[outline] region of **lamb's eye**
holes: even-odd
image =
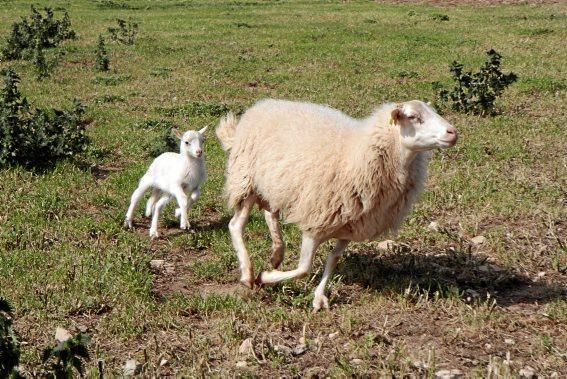
[[[189,145],[189,141],[185,141],[185,144],[188,145]]]

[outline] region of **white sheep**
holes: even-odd
[[[137,188],[132,195],[130,205],[127,211],[124,226],[132,229],[132,221],[135,207],[147,189],[153,188],[151,195],[147,203],[145,213],[146,217],[153,216],[149,233],[151,238],[155,238],[159,236],[157,228],[159,214],[163,207],[175,196],[179,207],[175,212],[175,216],[180,218],[180,228],[186,230],[190,228],[186,209],[197,200],[200,194],[200,187],[206,178],[206,174],[203,150],[204,136],[207,126],[198,131],[187,131],[183,134],[177,130],[173,130],[176,137],[180,139],[180,153],[167,152],[162,154],[155,159],[141,179]]]
[[[422,101],[413,101],[397,104],[389,103],[382,106],[370,116],[360,120],[352,118],[334,109],[322,105],[268,99],[258,102],[244,113],[239,122],[231,113],[219,123],[217,134],[224,148],[230,151],[226,173],[226,190],[229,206],[236,210],[229,224],[230,233],[240,264],[242,283],[250,287],[305,276],[310,270],[314,255],[319,245],[329,239],[337,239],[336,245],[328,258],[322,280],[314,292],[313,306],[315,311],[328,307],[325,287],[341,255],[349,242],[372,239],[388,231],[396,231],[422,190],[426,177],[429,150],[454,146],[457,140],[457,130]],[[273,242],[271,262],[274,270],[261,273],[255,280],[249,256],[243,241],[243,230],[254,203],[263,209]],[[296,224],[304,234],[298,268],[290,271],[277,271],[284,257],[283,243],[278,223],[280,213],[287,222]]]

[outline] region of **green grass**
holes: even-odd
[[[527,364],[541,375],[567,375],[567,306],[564,289],[567,284],[566,113],[565,48],[567,7],[561,4],[511,5],[491,7],[320,1],[50,1],[49,6],[67,8],[79,39],[62,44],[64,53],[50,78],[37,82],[30,62],[0,62],[0,67],[14,66],[22,77],[21,90],[35,106],[65,108],[77,97],[86,103],[91,145],[79,162],[63,162],[40,174],[15,167],[0,170],[0,296],[8,297],[15,310],[15,326],[24,341],[22,367],[28,374],[39,367],[41,349],[53,342],[54,327],[85,328],[93,338],[89,375],[97,376],[97,359],[103,359],[107,375],[119,375],[126,358],[137,358],[148,375],[226,376],[361,375],[432,375],[436,370],[458,368],[471,377],[484,377],[487,372],[515,375]],[[226,227],[231,214],[222,195],[225,154],[209,130],[206,144],[208,179],[189,216],[197,231],[193,234],[179,232],[170,204],[159,225],[165,237],[151,243],[141,207],[136,215],[136,231],[123,231],[121,224],[131,193],[151,160],[149,150],[159,145],[165,130],[174,125],[195,130],[216,122],[227,110],[242,111],[261,98],[274,97],[325,103],[361,118],[383,101],[434,100],[431,82],[450,83],[448,64],[455,59],[470,69],[478,69],[490,47],[503,54],[503,71],[514,71],[520,78],[498,102],[501,114],[489,119],[446,112],[462,137],[455,148],[434,153],[427,189],[395,240],[408,246],[381,253],[374,242],[352,244],[340,263],[330,289],[331,311],[310,315],[312,292],[320,276],[329,244],[321,248],[311,277],[251,292],[238,287],[238,266]],[[135,45],[127,46],[107,41],[111,72],[101,74],[94,70],[96,41],[117,19],[130,17],[140,25]],[[269,267],[270,238],[261,213],[254,213],[247,229],[247,241],[256,272]],[[29,1],[0,1],[0,42],[6,39],[12,22],[29,13]],[[283,226],[287,250],[284,269],[296,265],[300,235],[294,225]],[[273,349],[276,344],[294,347],[305,337],[309,350],[300,356],[286,356]],[[245,338],[253,338],[254,355],[241,356],[237,349]],[[164,259],[172,271],[152,271],[151,259]],[[469,239],[480,234],[488,239],[484,245],[470,246]],[[444,229],[434,233],[426,227],[434,220]],[[236,369],[236,361],[247,361],[247,367]]]

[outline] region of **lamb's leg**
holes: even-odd
[[[188,206],[188,199],[187,195],[181,187],[175,192],[175,196],[179,207],[180,213],[180,229],[187,230],[190,226],[188,220],[187,210]]]
[[[304,233],[303,236],[300,258],[298,266],[295,270],[285,271],[281,271],[275,270],[262,272],[258,278],[259,284],[270,284],[290,279],[299,278],[306,276],[310,270],[315,252],[322,241],[313,237],[309,236]]]
[[[276,269],[280,266],[284,258],[284,245],[278,220],[279,218],[279,212],[271,212],[265,209],[264,213],[266,222],[268,226],[270,233],[272,241],[272,246],[271,263],[273,268]]]
[[[240,282],[251,289],[254,285],[254,277],[253,270],[249,255],[246,249],[243,239],[243,230],[248,220],[250,212],[255,203],[255,197],[249,197],[242,202],[241,207],[237,207],[235,210],[235,214],[229,223],[229,229],[231,236],[233,245],[236,251],[239,260],[241,275]]]
[[[187,208],[189,208],[193,203],[197,201],[200,195],[200,190],[198,189],[191,193],[191,195],[188,199],[188,203]],[[181,214],[181,210],[179,207],[175,209],[175,213],[174,214],[176,218],[179,218]]]
[[[156,188],[152,189],[152,193],[149,198],[146,205],[145,214],[146,217],[151,217],[154,211],[155,204],[156,202],[159,198],[161,194],[160,190]]]
[[[317,287],[314,292],[313,311],[316,312],[322,308],[329,309],[328,299],[325,295],[325,289],[328,282],[333,273],[334,270],[340,257],[350,241],[344,240],[338,240],[334,248],[331,252],[327,260],[323,276],[321,281]]]
[[[160,214],[163,207],[171,200],[171,196],[169,195],[163,195],[156,203],[154,209],[154,211],[151,223],[150,231],[149,233],[151,238],[155,238],[159,237],[158,231],[157,230],[159,214]]]
[[[133,193],[131,197],[131,201],[125,217],[124,226],[126,228],[133,228],[132,221],[134,212],[137,204],[140,200],[147,189],[151,187],[151,183],[143,177],[140,181],[139,185]]]

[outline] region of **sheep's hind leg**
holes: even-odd
[[[284,245],[278,220],[279,218],[279,212],[272,212],[266,209],[264,212],[266,222],[268,226],[270,233],[272,241],[272,252],[270,260],[273,268],[276,269],[280,266],[284,258]]]
[[[151,217],[153,213],[155,208],[155,204],[159,198],[161,194],[161,190],[154,188],[152,191],[152,193],[149,198],[146,205],[145,214],[146,217]]]
[[[322,241],[313,237],[304,234],[303,237],[299,263],[296,269],[288,271],[281,271],[275,270],[262,272],[257,279],[258,284],[270,284],[279,282],[285,280],[303,277],[307,275],[311,268],[314,255],[318,247]]]
[[[244,285],[252,289],[254,285],[254,277],[253,270],[249,255],[243,240],[243,231],[249,217],[251,209],[254,205],[256,200],[254,196],[250,196],[243,201],[240,207],[236,207],[234,216],[229,223],[229,229],[231,236],[233,245],[236,251],[240,266],[241,275],[240,282]]]
[[[152,239],[155,238],[159,237],[158,230],[157,232],[158,221],[159,215],[163,207],[170,201],[172,197],[169,195],[164,195],[156,202],[155,206],[149,234]]]
[[[139,185],[133,193],[131,197],[131,201],[128,209],[126,215],[124,223],[124,227],[131,229],[133,226],[132,221],[135,208],[137,204],[140,200],[147,189],[151,187],[151,182],[143,177],[140,181]]]
[[[313,312],[316,312],[322,308],[329,309],[328,299],[325,295],[325,289],[328,282],[331,277],[340,257],[350,241],[344,240],[338,240],[334,248],[331,252],[327,260],[323,276],[321,281],[317,287],[314,292],[313,308]]]

